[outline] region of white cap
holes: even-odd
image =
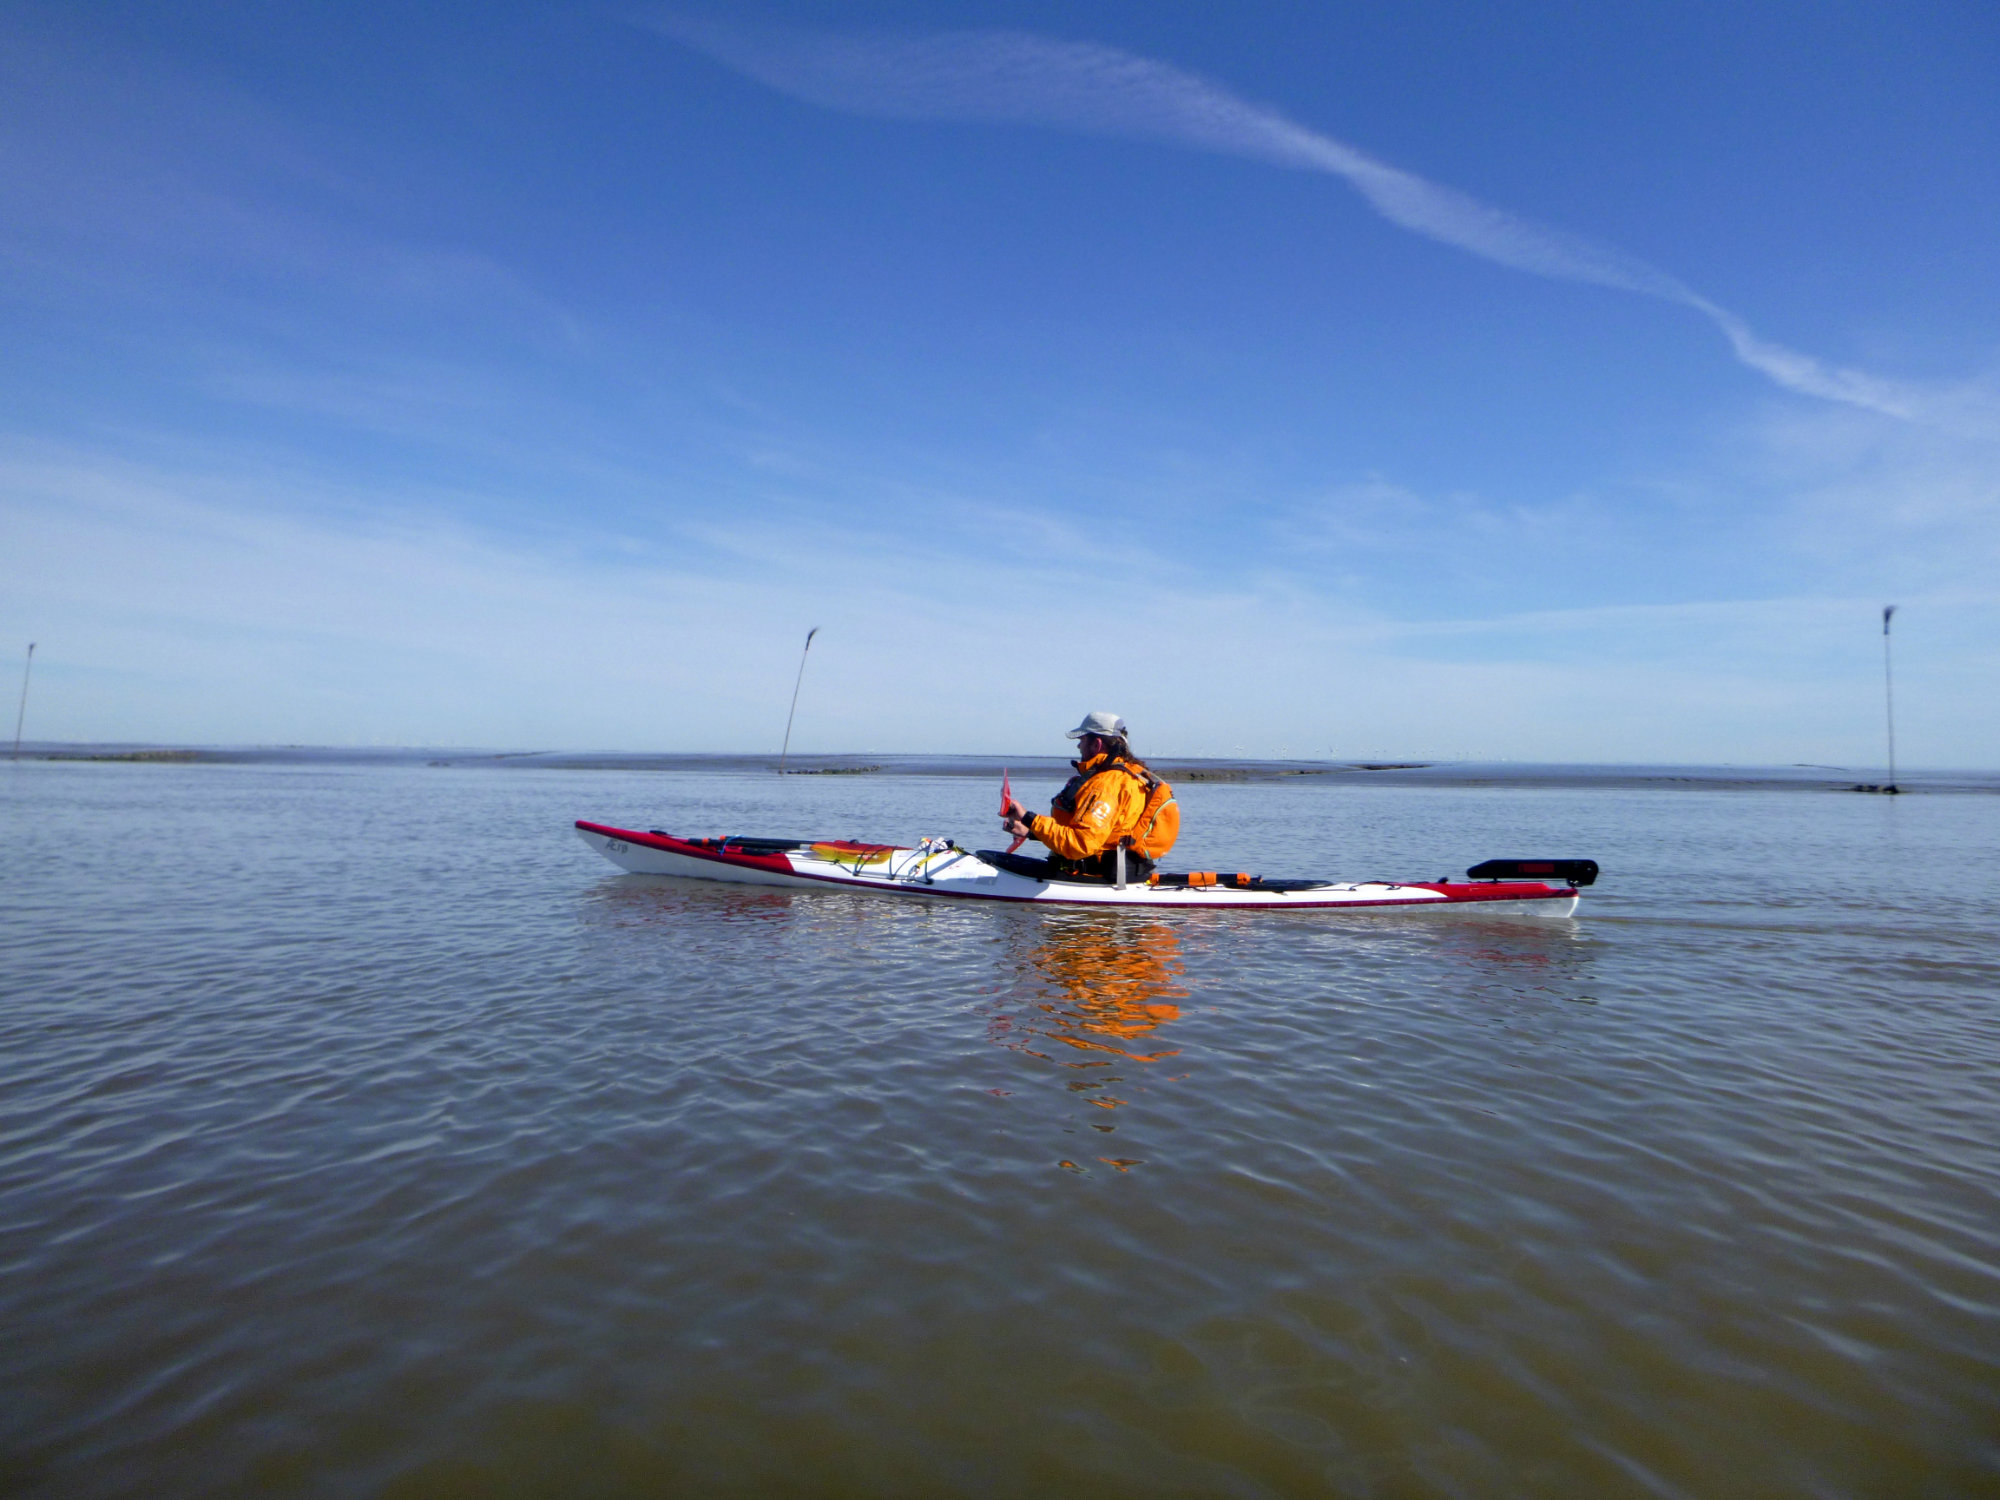
[[[1129,733],[1125,721],[1114,713],[1099,710],[1088,713],[1076,728],[1067,732],[1067,737],[1075,740],[1087,735],[1094,735],[1101,738],[1124,737]]]

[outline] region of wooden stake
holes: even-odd
[[[812,641],[819,627],[812,627],[809,631],[803,648],[785,734],[779,771],[783,775],[788,754],[789,740],[807,656]]]
[[[1884,665],[1885,673],[1885,700],[1887,731],[1888,782],[1883,789],[1884,793],[1897,794],[1900,790],[1896,782],[1893,710],[1893,685],[1891,664],[1890,637],[1891,620],[1898,606],[1892,604],[1883,608]]]
[[[36,643],[30,642],[27,648],[27,654],[17,718],[17,725],[12,754],[13,759],[18,760],[32,665],[33,652],[36,648]]]

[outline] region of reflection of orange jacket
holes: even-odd
[[[1086,858],[1110,848],[1137,829],[1147,801],[1147,789],[1136,776],[1109,767],[1109,755],[1100,755],[1079,768],[1084,778],[1074,798],[1074,813],[1057,812],[1034,815],[1028,820],[1031,835],[1061,858],[1074,860]]]
[[[1086,1052],[1108,1052],[1143,1062],[1175,1055],[1175,1050],[1140,1054],[1119,1043],[1134,1044],[1157,1028],[1177,1020],[1181,1012],[1174,1002],[1187,996],[1178,941],[1171,927],[1158,922],[1139,927],[1093,921],[1086,925],[1048,924],[1042,946],[1031,957],[1036,969],[1061,988],[1068,1003],[1043,1003],[1051,1021],[1035,1028],[1050,1039]],[[1093,1100],[1108,1107],[1118,1100]]]

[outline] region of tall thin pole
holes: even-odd
[[[813,638],[816,634],[819,627],[812,627],[809,631],[803,648],[785,734],[779,770],[783,774],[788,753],[789,740],[807,656]]]
[[[32,665],[33,653],[37,644],[31,641],[28,645],[17,719],[17,725],[12,754],[13,759],[18,760]]]
[[[1893,709],[1893,686],[1890,643],[1891,638],[1890,627],[1897,606],[1890,605],[1883,608],[1884,665],[1885,675],[1885,699],[1887,734],[1888,778],[1884,791],[1893,794],[1899,791],[1896,781]]]

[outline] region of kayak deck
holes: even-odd
[[[682,839],[658,830],[641,832],[580,820],[574,825],[583,841],[627,872],[805,889],[848,889],[917,897],[1159,909],[1449,909],[1489,915],[1570,916],[1579,902],[1575,887],[1530,880],[1420,881],[1416,882],[1271,880],[1250,876],[1203,877],[1163,876],[1158,884],[1068,880],[1030,871],[1035,862],[987,851],[965,851],[944,839],[927,839],[912,847],[829,840],[750,838]]]

